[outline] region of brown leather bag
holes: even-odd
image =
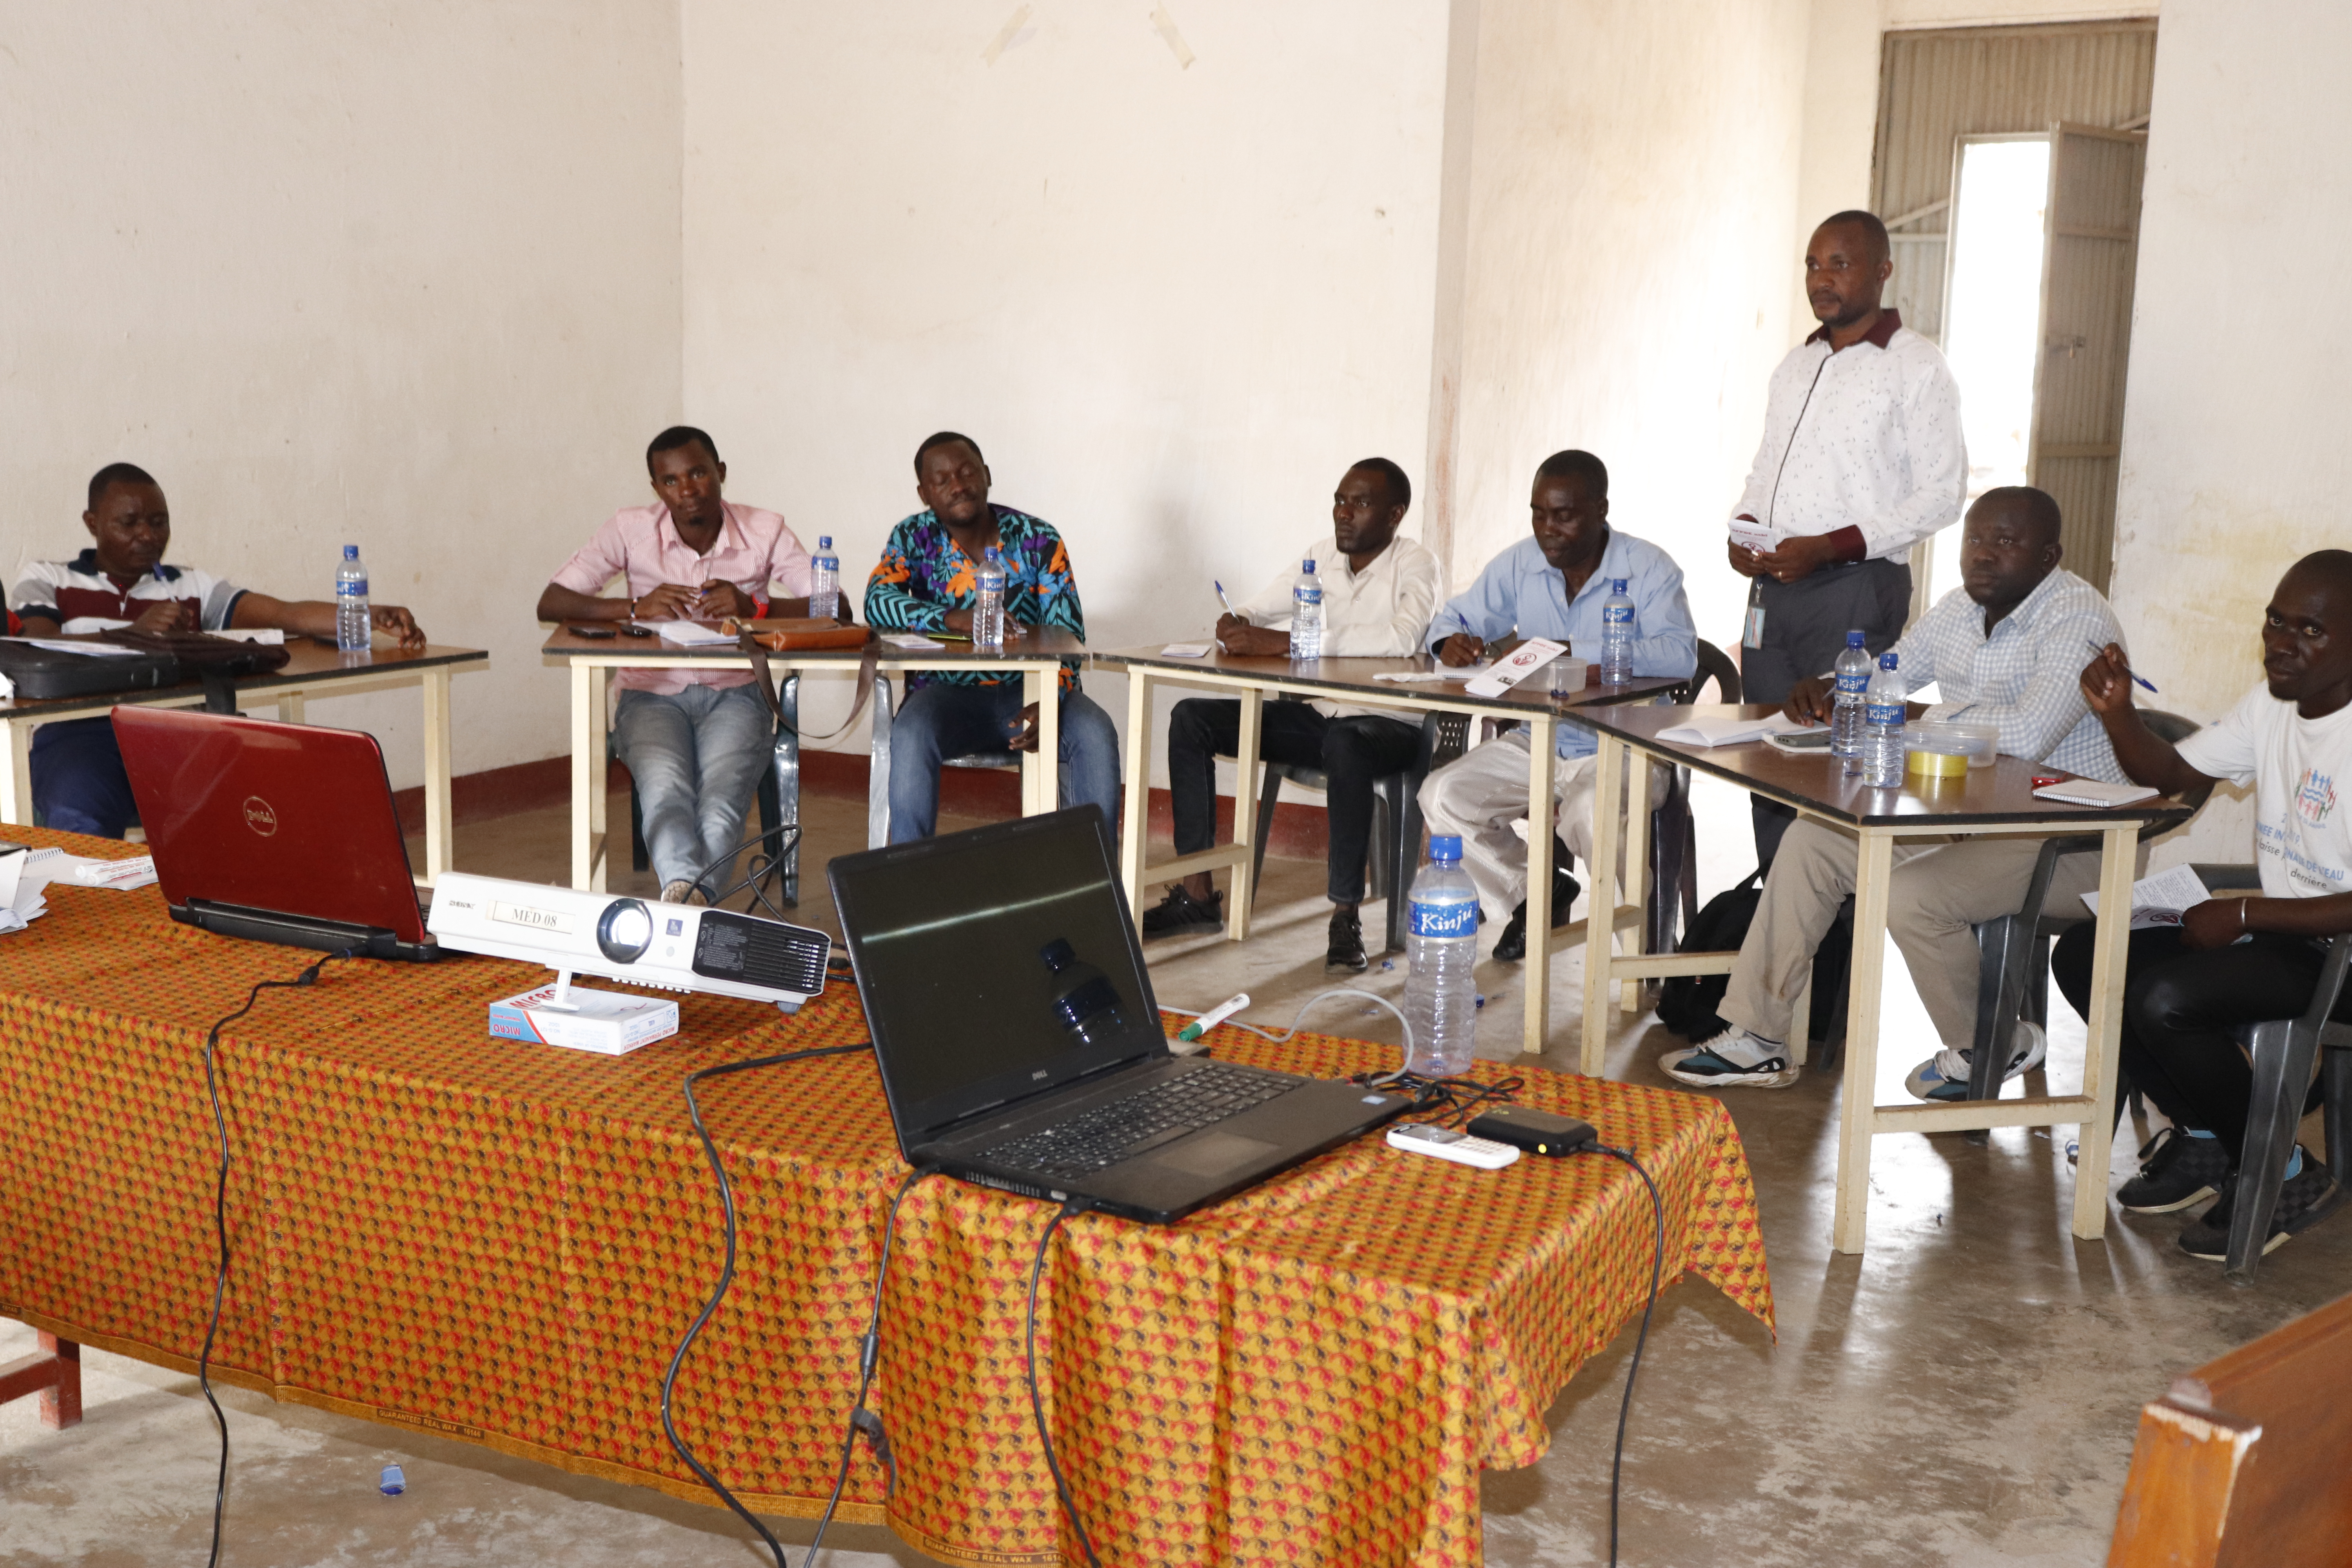
[[[870,628],[856,626],[844,626],[829,618],[770,618],[721,621],[720,631],[749,636],[766,650],[779,652],[864,647],[874,635]]]
[[[837,648],[861,648],[851,711],[840,726],[822,734],[801,733],[803,742],[836,739],[854,727],[866,711],[876,681],[880,642],[869,627],[844,626],[824,619],[730,620],[720,622],[720,630],[736,633],[740,649],[751,664],[755,683],[778,726],[784,724],[776,680],[765,656],[772,651],[782,653]]]

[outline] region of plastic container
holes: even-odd
[[[1428,860],[1415,878],[1410,894],[1404,1012],[1411,1024],[1412,1039],[1405,1063],[1407,1070],[1431,1078],[1459,1076],[1472,1066],[1475,1019],[1478,1005],[1475,972],[1478,907],[1475,890],[1461,863],[1461,839],[1454,836],[1432,836]]]
[[[1999,756],[2000,732],[1997,725],[1960,721],[1937,721],[1910,725],[1906,733],[1906,746],[1912,750],[1928,750],[1942,754],[1965,756],[1969,768],[1990,767]]]
[[[1313,660],[1321,658],[1323,620],[1321,580],[1316,575],[1316,563],[1309,559],[1302,561],[1301,573],[1293,584],[1293,611],[1290,628],[1290,657],[1295,660]]]
[[[819,536],[817,552],[812,556],[812,585],[808,599],[808,615],[820,619],[835,619],[839,600],[839,560],[834,551],[832,536]]]
[[[1868,686],[1864,709],[1862,780],[1867,788],[1896,788],[1902,784],[1906,764],[1906,728],[1907,688],[1897,668],[1897,655],[1890,650],[1880,657],[1879,668]]]
[[[369,595],[369,576],[355,544],[345,544],[335,576],[336,640],[340,651],[367,651],[372,646],[372,624]]]
[[[1633,679],[1632,649],[1636,637],[1636,609],[1627,592],[1627,579],[1611,579],[1611,592],[1601,605],[1602,629],[1598,678],[1602,685],[1624,685]]]
[[[1832,754],[1841,760],[1843,773],[1849,775],[1860,773],[1864,705],[1867,688],[1876,664],[1865,648],[1865,634],[1859,629],[1847,632],[1846,646],[1834,662],[1834,704],[1832,726]]]
[[[988,546],[975,574],[976,590],[971,626],[971,640],[975,648],[1000,649],[1004,646],[1004,603],[1007,575],[998,546]]]

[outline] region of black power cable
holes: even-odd
[[[205,1079],[216,1135],[217,1163],[215,1215],[216,1240],[216,1275],[210,1312],[199,1359],[199,1386],[220,1431],[220,1449],[208,1566],[217,1568],[221,1549],[229,1441],[225,1415],[209,1384],[209,1360],[222,1312],[229,1256],[226,1222],[226,1189],[229,1167],[229,1148],[215,1068],[215,1054],[222,1029],[253,1011],[263,990],[311,986],[328,963],[353,956],[349,949],[321,956],[294,979],[258,982],[252,987],[244,1005],[210,1026],[204,1049]]]
[[[667,1436],[677,1453],[714,1493],[753,1529],[773,1555],[778,1568],[788,1568],[782,1545],[773,1535],[697,1457],[678,1435],[671,1416],[674,1385],[688,1351],[720,1303],[734,1278],[737,1254],[737,1215],[730,1184],[720,1155],[705,1125],[695,1093],[697,1083],[711,1078],[814,1058],[854,1054],[870,1050],[870,1041],[853,1045],[816,1047],[718,1065],[688,1074],[683,1088],[692,1124],[717,1179],[724,1218],[724,1264],[716,1288],[679,1342],[663,1379],[660,1412]]]
[[[724,856],[702,867],[691,880],[693,889],[701,892],[709,907],[720,907],[725,900],[750,888],[751,895],[742,912],[750,912],[755,904],[766,910],[771,917],[780,921],[786,919],[782,908],[770,899],[766,885],[781,878],[785,857],[798,847],[802,831],[798,824],[789,823],[754,832]],[[714,890],[711,874],[722,866],[730,865],[746,850],[764,847],[765,853],[753,855],[746,864],[746,874],[722,890]]]
[[[1652,1316],[1660,1289],[1665,1241],[1663,1200],[1651,1176],[1630,1152],[1593,1142],[1584,1147],[1612,1157],[1630,1167],[1641,1177],[1652,1198],[1656,1226],[1653,1277],[1627,1377],[1615,1436],[1610,1487],[1610,1565],[1614,1568],[1618,1562],[1620,1485],[1623,1450],[1631,1402]]]
[[[1053,1237],[1065,1221],[1092,1207],[1090,1201],[1078,1196],[1066,1199],[1056,1210],[1040,1237],[1028,1288],[1024,1348],[1027,1381],[1036,1427],[1061,1505],[1092,1568],[1100,1568],[1100,1563],[1088,1534],[1076,1509],[1072,1494],[1057,1459],[1044,1414],[1036,1375],[1035,1349],[1036,1308],[1040,1279]]]

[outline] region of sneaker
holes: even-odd
[[[1972,1051],[1947,1048],[1916,1068],[1906,1080],[1906,1090],[1922,1100],[1954,1101],[1966,1100]],[[2005,1081],[2040,1066],[2046,1057],[2047,1044],[2043,1028],[2029,1021],[2020,1020],[2012,1035],[2012,1055],[2003,1078]]]
[[[1335,909],[1329,922],[1326,969],[1344,969],[1360,973],[1368,969],[1368,959],[1364,948],[1359,914],[1355,909]]]
[[[2228,1154],[2217,1138],[2189,1136],[2178,1128],[2168,1126],[2160,1130],[2139,1151],[2142,1163],[2138,1173],[2123,1184],[2116,1194],[2118,1205],[2128,1212],[2160,1215],[2183,1209],[2220,1192],[2231,1171]]]
[[[2284,1183],[2273,1214],[2269,1236],[2259,1249],[2265,1256],[2290,1237],[2319,1223],[2344,1205],[2347,1194],[2325,1164],[2305,1152],[2302,1152],[2303,1170]],[[2225,1260],[2235,1195],[2234,1178],[2223,1181],[2221,1201],[2182,1231],[2178,1245],[2190,1256],[2211,1260]]]
[[[1148,937],[1197,930],[1218,929],[1223,925],[1222,892],[1213,891],[1206,901],[1195,898],[1180,883],[1171,885],[1160,903],[1143,912],[1140,933]]]
[[[680,879],[670,881],[662,889],[658,901],[672,904],[708,904],[708,898],[692,879]]]
[[[1708,1088],[1738,1086],[1780,1089],[1796,1084],[1800,1070],[1790,1062],[1784,1044],[1768,1041],[1736,1027],[1703,1045],[1668,1052],[1656,1060],[1660,1070],[1678,1082]]]
[[[1495,945],[1491,955],[1498,961],[1514,962],[1523,960],[1527,950],[1526,929],[1526,903],[1523,900],[1515,909]],[[1571,906],[1580,891],[1580,884],[1565,871],[1556,871],[1552,897],[1551,925],[1556,929],[1568,923]]]

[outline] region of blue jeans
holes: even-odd
[[[724,886],[756,783],[772,754],[775,725],[755,685],[720,689],[698,683],[673,695],[625,688],[619,697],[614,731],[616,752],[635,780],[649,859],[663,885],[691,879],[717,861],[706,886],[713,893]]]
[[[925,685],[908,696],[894,721],[890,734],[890,842],[896,844],[930,837],[936,830],[939,783],[942,758],[1005,750],[1024,703],[1022,681],[1011,680],[985,686]],[[1091,802],[1098,805],[1115,837],[1118,825],[1120,758],[1116,730],[1107,712],[1079,691],[1063,699],[1059,712],[1059,804],[1066,808]]]
[[[120,840],[127,826],[138,819],[136,807],[110,717],[46,723],[36,730],[29,758],[36,824],[55,829]]]

